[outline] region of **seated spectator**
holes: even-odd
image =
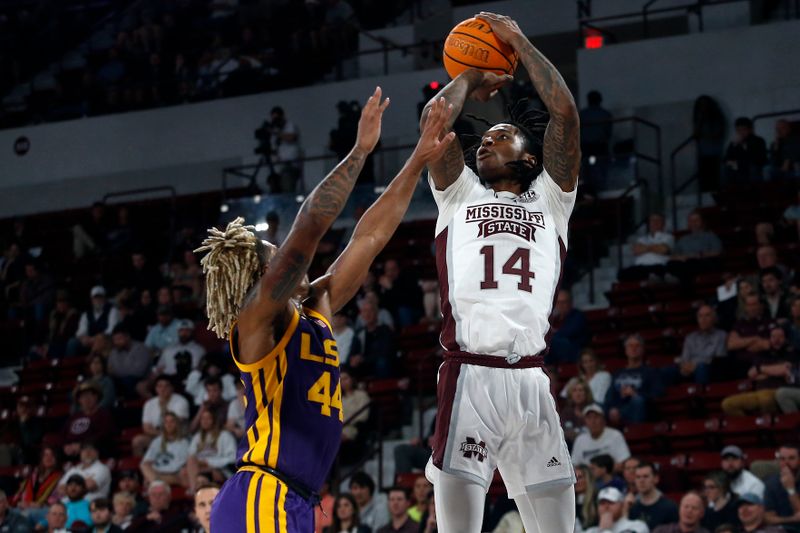
[[[80,314],[71,304],[68,291],[59,290],[56,294],[55,308],[50,312],[46,351],[42,354],[53,359],[58,359],[64,357],[67,353],[67,347],[71,339],[75,337],[77,332],[80,319]]]
[[[174,319],[173,311],[171,307],[167,305],[160,305],[157,310],[157,323],[150,328],[144,343],[147,348],[158,354],[167,347],[178,343],[178,328],[179,322]]]
[[[7,417],[7,421],[0,426],[0,466],[10,466],[14,464],[29,464],[35,462],[44,432],[44,424],[41,418],[36,415],[36,409],[30,397],[26,395],[17,398],[16,405],[16,417],[12,416]]]
[[[720,526],[727,524],[738,525],[739,521],[738,519],[736,495],[732,492],[728,475],[723,470],[712,472],[706,475],[703,484],[703,491],[708,503],[706,510],[701,523],[703,527],[710,531],[714,531]]]
[[[108,453],[112,447],[115,429],[113,417],[110,410],[100,407],[101,391],[94,382],[86,381],[79,385],[76,394],[79,409],[68,419],[62,432],[62,437],[64,445],[63,450],[66,457],[76,457],[81,450],[81,442],[92,441],[103,453]]]
[[[608,486],[612,486],[624,492],[625,488],[625,484],[624,480],[614,474],[615,463],[613,458],[607,454],[594,455],[590,460],[589,468],[595,481],[595,488],[599,491]]]
[[[194,498],[194,513],[201,528],[197,533],[210,533],[211,529],[210,524],[212,505],[220,489],[218,485],[212,484],[207,484],[199,487],[195,493]]]
[[[159,375],[155,381],[155,396],[144,403],[142,414],[142,426],[143,434],[136,436],[133,441],[134,452],[139,451],[143,454],[152,439],[158,436],[161,431],[164,414],[168,412],[174,413],[184,423],[188,421],[190,411],[188,401],[181,395],[174,392],[174,387],[171,377],[167,375]]]
[[[594,403],[592,392],[587,383],[578,377],[577,379],[570,380],[568,385],[567,400],[560,414],[561,418],[562,426],[567,443],[571,445],[575,439],[585,428],[585,423],[583,411],[586,407]]]
[[[60,502],[51,503],[46,516],[46,531],[49,533],[58,533],[67,532],[66,526],[67,520],[67,510],[65,505]],[[27,531],[29,530],[23,529],[20,531]]]
[[[609,420],[612,424],[644,422],[647,418],[649,401],[661,395],[661,381],[656,370],[644,364],[644,341],[640,335],[635,334],[627,337],[624,344],[627,361],[627,366],[614,374],[612,383],[605,397],[605,407],[608,413]]]
[[[208,476],[213,482],[221,484],[235,472],[234,464],[236,460],[237,444],[233,436],[228,431],[224,430],[212,411],[201,409],[199,431],[192,437],[189,447],[189,455],[183,476],[189,494],[194,494],[197,486],[197,479],[200,474]]]
[[[610,373],[602,369],[599,359],[596,354],[590,347],[582,351],[580,359],[578,363],[578,376],[571,379],[562,390],[560,396],[563,398],[568,398],[567,390],[570,385],[574,380],[581,379],[585,381],[589,386],[591,390],[592,396],[598,402],[604,400],[612,381],[612,377]]]
[[[134,495],[128,492],[121,491],[114,494],[112,503],[113,507],[112,523],[119,528],[126,531],[134,519],[134,509],[136,502]]]
[[[131,253],[131,261],[129,270],[121,272],[123,288],[131,289],[134,293],[138,293],[144,290],[155,290],[162,284],[162,278],[155,266],[152,266],[147,257],[141,250],[137,250]]]
[[[763,177],[763,168],[767,162],[767,149],[764,139],[754,134],[752,121],[746,117],[738,117],[735,122],[735,132],[734,139],[730,142],[724,157],[724,176],[729,183],[742,184],[754,181],[760,181]]]
[[[408,510],[408,514],[415,522],[419,524],[428,507],[428,501],[433,493],[433,486],[423,474],[422,476],[417,477],[414,483],[413,490],[414,503]]]
[[[553,334],[547,358],[548,364],[572,363],[578,360],[581,351],[589,341],[590,337],[589,327],[585,314],[572,306],[572,297],[568,290],[562,289],[558,293],[551,319],[551,330]]]
[[[186,319],[177,321],[178,329],[178,342],[167,346],[163,349],[159,358],[158,358],[154,372],[173,376],[177,373],[176,360],[176,356],[181,353],[188,353],[190,357],[192,370],[198,368],[202,359],[206,353],[205,348],[194,340],[194,323]]]
[[[189,451],[189,443],[183,436],[180,419],[173,413],[168,412],[164,415],[162,431],[150,444],[140,465],[140,469],[144,477],[146,483],[151,485],[156,480],[160,480],[170,484],[179,485],[180,481],[179,473],[187,462]]]
[[[49,446],[43,446],[38,465],[30,469],[29,473],[21,482],[16,494],[11,501],[11,505],[17,508],[31,518],[33,522],[39,522],[46,514],[48,505],[56,499],[54,492],[64,472],[59,463],[56,448]]]
[[[237,396],[230,401],[228,406],[227,419],[225,423],[225,429],[229,431],[238,440],[246,433],[244,395],[244,386],[240,379],[236,381]]]
[[[99,285],[92,288],[90,292],[91,300],[91,309],[83,313],[80,318],[78,328],[75,334],[75,339],[67,344],[67,356],[77,355],[87,353],[96,341],[97,337],[103,335],[110,336],[119,321],[119,312],[111,303],[107,301],[105,288]]]
[[[340,459],[346,464],[351,464],[357,460],[363,451],[363,435],[358,435],[369,418],[369,408],[370,398],[366,391],[357,388],[357,384],[347,368],[341,368],[340,375],[342,409],[347,415],[346,425],[342,428],[342,441],[339,453]]]
[[[54,280],[50,275],[42,271],[41,265],[35,260],[29,260],[25,266],[25,278],[20,287],[18,302],[9,302],[9,318],[22,320],[27,326],[28,322],[32,327],[29,332],[38,343],[43,340],[47,320],[50,312],[53,307],[56,293]]]
[[[759,246],[756,250],[756,260],[759,271],[773,267],[777,267],[783,275],[783,279],[789,279],[790,270],[786,265],[779,262],[777,250],[774,246],[767,245],[765,246]]]
[[[360,378],[367,376],[373,376],[379,379],[393,377],[396,357],[396,350],[392,332],[388,326],[379,324],[377,312],[378,308],[372,301],[365,299],[359,303],[360,317],[363,321],[363,327],[357,327],[356,334],[361,349],[360,353],[350,355],[349,364],[354,375]]]
[[[641,465],[642,461],[636,457],[630,457],[622,462],[622,474],[626,485],[626,489],[624,492],[627,494],[637,494],[636,483],[635,484],[636,476],[636,469]]]
[[[636,479],[637,493],[634,503],[630,506],[628,517],[633,520],[643,520],[651,530],[661,525],[668,524],[678,521],[678,509],[676,504],[664,496],[658,488],[659,478],[656,468],[652,463],[643,462],[636,470]]]
[[[201,368],[193,370],[187,376],[184,389],[187,395],[189,395],[195,406],[201,407],[208,397],[206,382],[207,378],[216,378],[220,381],[221,387],[221,397],[226,401],[230,401],[237,395],[236,380],[231,374],[225,372],[225,367],[221,360],[216,356],[207,355],[201,364]]]
[[[621,270],[617,278],[621,281],[637,281],[647,279],[650,275],[659,278],[663,276],[674,245],[674,236],[670,233],[665,231],[665,220],[663,214],[656,213],[649,215],[647,234],[637,237],[632,246],[634,257],[634,265]]]
[[[603,533],[608,531],[612,531],[618,533],[650,533],[646,523],[640,520],[625,518],[623,515],[623,494],[617,489],[613,487],[607,487],[598,493],[598,514],[599,516],[598,525],[587,530],[586,533]]]
[[[171,498],[171,489],[165,481],[155,480],[150,483],[147,493],[149,502],[149,507],[147,513],[134,519],[130,525],[125,531],[132,533],[150,533],[154,531],[179,531],[190,526],[188,519],[179,505],[173,505]]]
[[[406,489],[398,487],[392,487],[388,493],[388,508],[390,517],[390,521],[382,527],[377,530],[377,533],[418,533],[419,528],[419,524],[413,520],[408,514],[410,503],[409,495]]]
[[[800,530],[800,497],[797,492],[800,488],[800,446],[796,444],[784,444],[778,450],[777,456],[781,471],[766,479],[763,503],[765,511],[765,523],[772,525],[779,525],[790,532]],[[743,516],[740,508],[740,518],[743,524],[747,527],[747,522]]]
[[[190,425],[190,432],[196,432],[200,426],[200,416],[203,410],[207,410],[212,412],[216,420],[220,421],[224,424],[227,420],[228,402],[223,396],[223,390],[221,378],[215,376],[211,376],[205,380],[205,398]]]
[[[798,164],[800,164],[800,144],[796,135],[792,136],[792,127],[790,121],[783,119],[779,119],[775,125],[775,139],[770,146],[770,162],[771,168],[770,177],[773,179],[781,179],[795,176],[799,173]]]
[[[667,265],[667,274],[676,278],[685,287],[690,287],[693,283],[695,277],[699,274],[715,270],[719,265],[718,257],[722,252],[722,244],[719,238],[712,232],[706,229],[703,218],[699,211],[692,211],[688,217],[688,225],[689,233],[678,239],[675,245],[671,259]]]
[[[738,502],[738,516],[741,523],[741,531],[745,533],[785,533],[788,531],[779,525],[771,525],[767,516],[770,512],[765,513],[765,505],[763,500],[758,495],[747,493],[740,496]]]
[[[708,384],[711,365],[717,361],[721,364],[725,364],[724,358],[727,354],[726,344],[727,336],[725,332],[715,327],[715,312],[712,306],[702,305],[696,312],[698,329],[685,337],[681,356],[676,361],[676,366],[669,369],[672,383],[690,380],[700,384]]]
[[[630,456],[630,451],[621,432],[613,428],[607,427],[604,413],[602,407],[596,403],[586,407],[583,411],[587,430],[579,435],[575,440],[572,451],[572,461],[574,465],[588,464],[593,457],[602,454],[608,454],[613,458],[616,464],[620,464]]]
[[[788,299],[782,288],[783,276],[782,272],[776,267],[770,267],[760,271],[761,284],[765,308],[765,315],[767,319],[774,321],[788,321],[790,317],[789,304]]]
[[[357,504],[361,524],[368,527],[373,531],[376,530],[389,522],[389,516],[386,496],[381,493],[375,493],[375,484],[371,477],[363,471],[359,471],[352,475],[350,482],[350,491]]]
[[[84,480],[87,490],[86,499],[91,502],[95,499],[108,497],[111,485],[111,472],[107,465],[100,461],[97,448],[91,442],[86,442],[81,445],[80,456],[80,462],[65,472],[58,485],[57,495],[62,498],[66,493],[66,482],[74,475],[78,475]]]
[[[140,469],[132,469],[118,472],[117,477],[117,491],[126,493],[131,495],[135,498],[132,505],[133,515],[137,516],[144,513],[147,507],[147,503],[142,495],[142,479]]]
[[[71,528],[74,522],[82,522],[89,525],[92,525],[89,502],[85,497],[87,493],[86,483],[83,477],[78,474],[73,474],[67,479],[66,488],[66,497],[62,500],[67,510],[67,528]]]
[[[701,522],[704,515],[705,500],[700,494],[694,491],[690,491],[681,498],[678,514],[678,522],[656,527],[653,533],[709,533],[705,527],[701,526]]]
[[[388,310],[382,307],[378,293],[374,290],[367,290],[358,302],[359,309],[363,301],[369,301],[378,310],[377,319],[378,325],[382,325],[386,326],[393,331],[395,330],[395,321],[392,313]],[[365,326],[364,318],[359,314],[356,318],[354,329],[357,331]]]
[[[737,494],[753,493],[763,497],[764,491],[764,483],[750,471],[745,468],[744,453],[738,446],[730,445],[723,448],[721,452],[721,469],[727,475],[730,485],[731,491]]]
[[[744,416],[748,414],[765,414],[777,412],[776,393],[778,388],[794,382],[799,375],[793,363],[794,357],[793,351],[789,349],[786,339],[786,334],[782,328],[775,326],[770,331],[769,343],[771,348],[754,361],[754,365],[748,370],[748,377],[754,381],[755,391],[745,392],[726,397],[722,402],[722,410],[728,416]]]
[[[354,497],[348,493],[344,493],[337,497],[335,503],[332,524],[324,529],[322,533],[339,533],[343,532],[352,533],[370,533],[373,531],[369,527],[361,524],[358,510],[358,506]]]
[[[580,524],[581,530],[589,528],[597,525],[598,514],[597,503],[597,491],[594,479],[588,466],[584,464],[575,466],[575,471],[576,481],[574,486],[576,502],[576,522]]]
[[[736,292],[734,296],[717,303],[717,311],[720,327],[726,331],[730,331],[738,320],[746,318],[746,300],[747,296],[754,295],[758,296],[756,289],[747,277],[730,279],[726,284],[736,283]]]
[[[114,328],[112,336],[113,347],[108,359],[108,373],[115,381],[118,391],[122,391],[126,397],[134,397],[136,385],[146,376],[151,364],[151,355],[147,348],[140,342],[132,339],[129,331],[120,325]]]
[[[32,531],[28,519],[21,514],[15,509],[9,507],[8,499],[6,493],[0,489],[0,531],[12,533],[28,533]]]
[[[334,315],[332,319],[332,332],[337,344],[340,362],[342,366],[346,365],[355,339],[355,331],[349,324],[347,316],[343,313],[339,312]]]
[[[744,374],[756,358],[770,349],[769,334],[769,322],[763,317],[763,308],[759,298],[755,293],[745,297],[745,316],[734,324],[733,328],[728,337],[727,344],[728,349],[736,359],[737,371],[741,372],[740,377]]]
[[[100,389],[101,393],[100,407],[108,409],[113,409],[116,404],[116,390],[113,381],[107,372],[106,361],[101,355],[95,353],[90,355],[88,361],[86,378],[88,382],[92,382]]]
[[[397,261],[393,259],[387,259],[384,264],[383,274],[378,279],[380,290],[380,298],[388,310],[393,313],[397,321],[399,329],[418,323],[423,313],[422,303],[423,299],[418,277],[415,273],[407,269],[402,269]]]
[[[105,498],[101,498],[92,501],[90,504],[91,522],[94,526],[91,533],[121,533],[123,530],[112,522],[112,512],[110,502]]]

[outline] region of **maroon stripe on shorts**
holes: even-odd
[[[552,327],[553,323],[553,310],[556,303],[563,276],[565,258],[566,260],[567,251],[566,247],[561,237],[559,235],[558,240],[560,255],[560,268],[558,280],[551,305],[548,330],[545,336],[545,341],[546,347],[543,354],[549,353],[550,341],[554,332]]]
[[[432,463],[441,470],[443,469],[443,460],[447,444],[454,402],[461,366],[460,362],[446,359],[440,368],[437,389],[437,405],[438,405],[433,443]]]
[[[440,292],[441,311],[443,316],[442,327],[440,338],[440,342],[443,347],[448,350],[456,350],[460,349],[456,341],[455,334],[455,323],[449,298],[449,282],[447,262],[447,246],[449,227],[447,227],[435,237],[435,253]]]

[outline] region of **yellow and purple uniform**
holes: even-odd
[[[244,385],[245,419],[246,433],[240,441],[237,454],[237,473],[224,484],[213,505],[211,519],[211,532],[256,533],[306,533],[314,530],[314,510],[317,492],[325,481],[339,448],[343,422],[338,352],[329,322],[323,315],[306,308],[303,315],[295,309],[285,334],[271,352],[255,363],[243,364],[237,358],[238,332],[235,325],[231,333],[231,349]]]

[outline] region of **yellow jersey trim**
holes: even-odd
[[[235,321],[231,328],[230,341],[232,358],[239,369],[245,372],[254,372],[264,367],[264,361],[282,352],[292,337],[298,325],[300,316],[298,311],[293,306],[291,321],[284,334],[276,346],[267,354],[254,363],[243,363],[239,361],[236,355],[236,351],[233,345],[233,328],[237,326]]]
[[[304,312],[309,315],[313,317],[317,318],[323,321],[327,326],[331,332],[331,335],[333,329],[331,324],[328,319],[324,315],[313,309],[304,306]]]

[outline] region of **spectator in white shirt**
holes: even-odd
[[[190,320],[184,319],[178,321],[178,342],[167,346],[162,352],[159,358],[155,369],[156,373],[163,373],[171,376],[177,374],[176,357],[179,353],[185,352],[189,354],[191,358],[191,369],[197,369],[206,352],[205,348],[193,339],[194,333],[194,323]]]
[[[156,480],[160,480],[172,485],[181,485],[180,471],[185,466],[189,452],[189,442],[183,436],[180,419],[173,412],[164,414],[162,433],[152,441],[140,465],[140,469],[146,482],[151,483]]]
[[[67,356],[73,356],[88,352],[97,341],[99,337],[110,336],[114,328],[120,321],[119,311],[107,300],[105,288],[99,285],[93,287],[90,292],[91,302],[91,308],[83,313],[80,318],[78,328],[75,334],[75,338],[68,342],[67,351]]]
[[[350,326],[346,315],[342,313],[338,313],[333,316],[332,322],[333,330],[332,332],[337,345],[340,363],[340,365],[346,365],[350,353],[355,334],[354,329]]]
[[[161,433],[164,415],[168,413],[173,413],[184,423],[188,420],[190,412],[188,399],[174,392],[174,385],[170,376],[160,375],[155,382],[155,388],[156,396],[145,402],[142,412],[142,424],[143,434],[138,435],[134,438],[132,446],[135,454],[140,453],[147,449],[151,441]]]
[[[80,475],[85,481],[88,492],[85,496],[86,501],[91,501],[98,498],[108,498],[111,485],[111,473],[108,467],[99,460],[99,455],[98,451],[94,445],[89,442],[82,444],[80,454],[80,462],[67,471],[61,479],[59,483],[57,492],[59,497],[63,497],[65,493],[67,480],[73,475]]]
[[[593,457],[603,454],[608,454],[614,459],[616,471],[621,470],[621,465],[630,455],[630,451],[622,433],[616,429],[607,427],[604,412],[601,406],[597,404],[591,404],[583,410],[587,430],[577,436],[573,445],[572,456],[573,465],[588,464]]]
[[[237,395],[229,402],[228,407],[227,419],[224,427],[235,436],[236,440],[242,438],[246,432],[245,417],[244,394],[244,385],[239,379],[236,382]]]
[[[217,378],[220,380],[222,389],[221,395],[224,400],[229,401],[233,399],[237,395],[236,384],[238,380],[228,373],[226,373],[222,363],[217,358],[213,358],[209,356],[205,360],[200,369],[196,369],[190,372],[186,380],[184,390],[194,400],[194,404],[199,407],[208,399],[208,395],[205,385],[206,381],[210,378]]]
[[[661,277],[665,274],[665,266],[668,262],[675,242],[672,234],[664,231],[665,225],[664,216],[658,213],[650,215],[648,223],[648,230],[646,234],[637,238],[632,246],[632,250],[635,257],[633,266],[620,270],[619,277],[620,281],[634,281],[646,279],[651,275]]]
[[[738,446],[730,445],[723,448],[721,455],[721,469],[726,472],[729,478],[731,491],[737,494],[744,494],[751,493],[763,498],[765,487],[764,483],[752,473],[745,468],[744,453]]]
[[[601,400],[605,398],[608,389],[612,382],[612,377],[610,373],[602,369],[599,359],[592,348],[587,348],[582,351],[578,365],[579,374],[577,377],[570,379],[562,390],[560,396],[565,399],[568,397],[568,391],[573,382],[581,379],[589,385],[593,398]]]
[[[585,533],[649,533],[649,529],[646,523],[638,520],[630,520],[623,516],[623,495],[617,488],[611,487],[606,487],[599,492],[598,497],[598,508],[599,522],[598,526],[587,529]]]
[[[197,479],[199,474],[207,475],[212,481],[222,484],[233,472],[236,456],[237,446],[235,438],[227,431],[221,428],[221,424],[216,420],[213,411],[202,409],[200,415],[200,429],[192,438],[189,448],[189,457],[185,468],[183,472],[184,482],[189,494],[194,494],[197,487]]]

